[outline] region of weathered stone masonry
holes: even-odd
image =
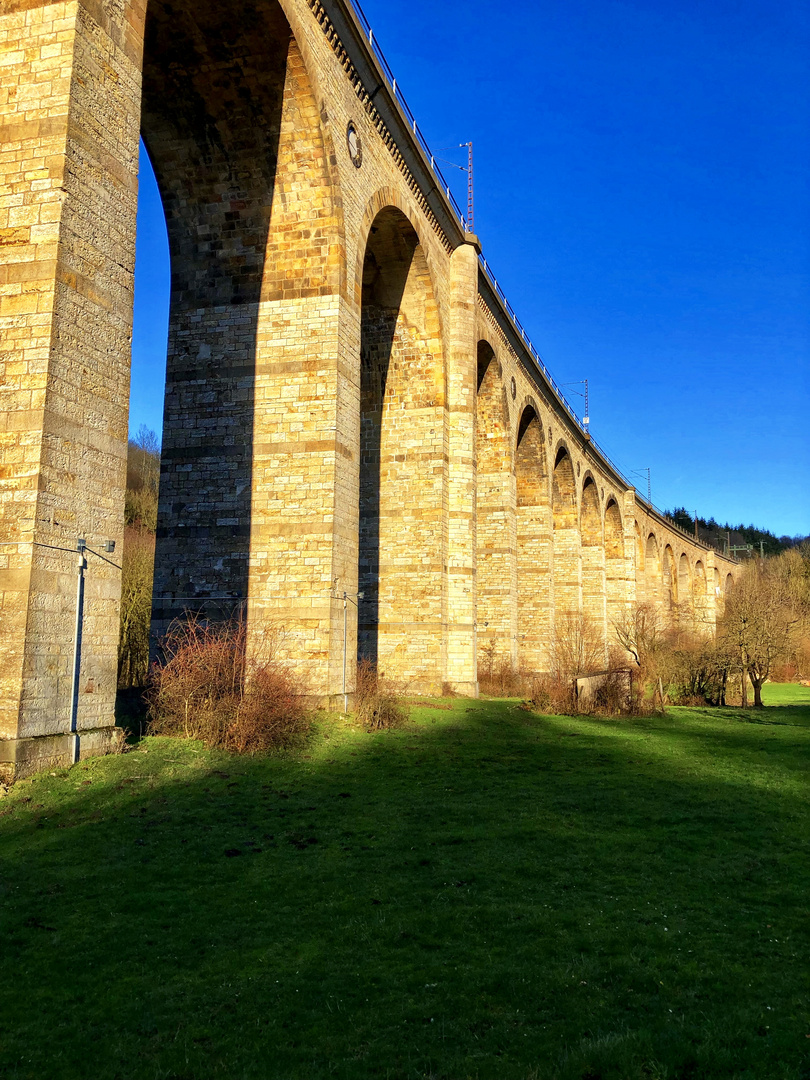
[[[478,261],[478,244],[455,217],[346,0],[69,0],[3,0],[0,35],[0,769],[17,774],[67,758],[76,558],[58,548],[122,539],[139,132],[143,134],[160,185],[170,238],[172,287],[154,620],[157,631],[187,607],[218,615],[246,604],[253,648],[269,625],[283,627],[288,657],[305,671],[314,695],[326,700],[342,690],[343,608],[332,594],[365,592],[346,642],[419,691],[477,692],[477,657],[483,644],[524,668],[543,669],[556,624],[581,610],[603,629],[606,646],[615,620],[636,600],[652,601],[674,616],[686,606],[710,630],[735,566],[665,524],[594,449],[538,370]],[[119,581],[115,568],[95,559],[88,572],[79,718],[83,754],[103,751],[109,738],[115,689]],[[346,135],[353,124],[361,151],[352,155]]]

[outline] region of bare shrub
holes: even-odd
[[[723,641],[681,635],[669,642],[667,648],[662,650],[658,659],[658,670],[660,676],[667,686],[669,698],[673,703],[683,705],[714,705],[725,704],[728,681],[732,659]]]
[[[358,664],[357,669],[355,699],[355,712],[358,719],[368,731],[388,730],[402,726],[407,719],[408,713],[407,707],[398,688],[391,682],[378,673],[376,665],[368,659],[363,659]]]
[[[254,753],[288,745],[304,734],[308,727],[303,688],[296,673],[277,657],[280,634],[268,633],[256,655],[247,658],[246,625],[243,619],[211,624],[195,615],[174,623],[161,643],[163,661],[153,668],[148,695],[150,718],[150,733],[199,739],[208,745],[240,753]]]
[[[497,650],[495,641],[491,641],[480,649],[481,658],[478,667],[477,674],[480,692],[486,696],[495,697],[510,697],[519,696],[523,691],[523,679],[512,663],[511,657],[500,654]]]
[[[532,681],[530,702],[533,708],[537,711],[551,715],[575,715],[578,711],[573,679],[566,679],[554,674],[537,674]]]
[[[608,669],[599,682],[593,695],[590,710],[596,715],[612,716],[627,715],[633,713],[634,702],[631,672],[626,668]]]

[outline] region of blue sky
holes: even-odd
[[[512,0],[504,17],[488,1],[365,0],[363,9],[432,148],[474,140],[476,223],[487,260],[557,382],[589,379],[591,432],[625,473],[650,467],[653,499],[661,507],[682,505],[703,515],[755,524],[789,535],[810,531],[810,7],[794,0],[774,4],[745,0],[665,4],[660,0],[550,0],[541,4]],[[160,432],[168,293],[168,255],[159,199],[148,167],[141,169],[131,430],[144,423]],[[448,167],[446,174],[463,203],[465,175]]]

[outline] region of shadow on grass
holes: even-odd
[[[615,722],[532,716],[509,702],[460,702],[453,710],[419,708],[413,727],[370,736],[326,721],[305,752],[272,759],[237,759],[169,739],[146,739],[123,758],[94,761],[23,785],[0,808],[4,981],[0,997],[0,1077],[75,1078],[388,1078],[619,1080],[639,1078],[800,1077],[804,1047],[801,918],[807,895],[806,803],[789,784],[802,732],[772,729],[767,759],[774,785],[760,785],[762,735],[753,727],[671,721]]]

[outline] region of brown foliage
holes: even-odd
[[[407,707],[398,688],[391,682],[378,673],[376,666],[369,659],[363,659],[358,664],[357,669],[355,699],[355,712],[358,719],[366,729],[372,731],[387,730],[402,726],[407,719],[408,713]]]
[[[578,712],[573,680],[550,674],[536,675],[532,682],[530,701],[533,708],[537,711],[552,715],[574,715]]]
[[[498,653],[496,643],[492,641],[481,648],[481,659],[478,665],[477,673],[480,692],[486,696],[495,697],[511,697],[518,696],[522,693],[523,683],[520,673],[515,670],[510,657]]]
[[[161,643],[164,660],[153,668],[148,695],[150,714],[150,733],[199,739],[211,747],[219,747],[239,753],[253,753],[289,745],[305,733],[308,726],[303,688],[296,674],[277,657],[279,634],[267,634],[259,655],[247,658],[245,621],[239,620],[213,625],[191,615],[187,620],[175,622]]]
[[[552,671],[557,678],[569,680],[579,675],[605,670],[605,645],[602,635],[587,615],[579,611],[570,611],[561,615],[556,622],[551,653]]]
[[[642,682],[653,681],[658,675],[657,662],[665,643],[663,626],[660,615],[655,605],[639,603],[623,615],[613,628],[617,639],[622,648],[630,655],[639,669],[638,680]]]
[[[120,629],[118,660],[118,686],[122,689],[144,686],[148,675],[150,626],[155,540],[154,533],[130,526],[125,528],[122,558],[122,583]]]

